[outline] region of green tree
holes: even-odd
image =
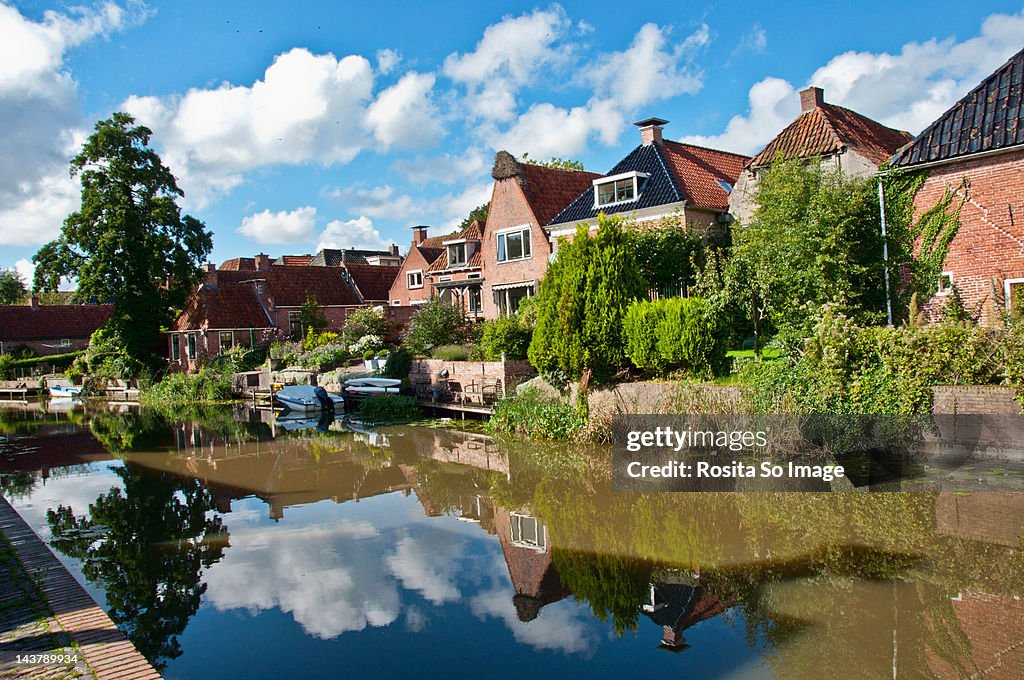
[[[19,272],[13,269],[0,270],[0,305],[12,305],[19,304],[24,298],[27,293],[25,284]]]
[[[221,559],[229,535],[219,516],[214,514],[216,499],[199,481],[166,472],[153,472],[133,462],[115,470],[125,489],[115,488],[97,498],[86,515],[76,515],[73,508],[62,505],[46,514],[54,547],[64,554],[82,561],[82,571],[87,580],[104,588],[110,616],[143,655],[159,669],[165,665],[164,660],[181,656],[179,637],[198,608],[206,586],[202,581],[202,572]]]
[[[471,210],[467,217],[460,223],[459,228],[461,230],[466,228],[471,225],[474,220],[478,221],[481,225],[486,223],[489,213],[490,201]]]
[[[451,305],[436,298],[421,306],[411,318],[403,338],[403,345],[414,353],[423,354],[438,346],[462,343],[468,336],[468,323],[462,306]]]
[[[823,169],[818,165],[780,159],[763,175],[759,184],[758,207],[749,225],[742,225],[734,230],[733,264],[728,268],[731,280],[727,288],[735,303],[747,307],[751,320],[757,322],[762,316],[776,327],[803,327],[816,309],[827,303],[837,304],[861,320],[878,320],[886,310],[879,208],[875,184],[870,180],[848,178],[837,171]]]
[[[601,213],[597,235],[591,236],[584,225],[578,227],[574,240],[560,244],[557,258],[546,274],[538,294],[536,325],[528,353],[531,363],[543,373],[556,379],[578,379],[589,369],[596,381],[605,381],[626,364],[622,323],[624,313],[630,303],[644,296],[647,284],[640,274],[630,239],[619,218],[607,217]]]
[[[662,297],[678,296],[685,293],[694,283],[697,264],[702,254],[701,239],[694,234],[684,231],[677,218],[660,227],[649,229],[639,229],[630,232],[637,262],[641,274],[651,287]]]
[[[328,323],[325,315],[316,297],[307,293],[306,299],[300,309],[299,314],[302,328],[304,333],[308,329],[319,332],[327,327]]]
[[[564,159],[557,157],[552,157],[547,161],[543,161],[531,160],[528,153],[523,153],[521,159],[522,162],[530,163],[536,165],[556,169],[575,171],[585,171],[584,164],[580,161],[572,159]]]
[[[176,201],[184,195],[172,174],[149,145],[152,132],[125,113],[116,113],[109,119],[100,121],[78,155],[71,162],[70,175],[81,178],[81,208],[66,218],[59,238],[43,246],[36,255],[35,289],[55,291],[62,277],[76,279],[80,298],[114,302],[115,310],[107,326],[128,355],[151,364],[160,345],[160,330],[172,320],[172,309],[181,305],[194,286],[201,264],[212,249],[212,238],[202,222],[182,213]]]

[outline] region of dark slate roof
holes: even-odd
[[[638,210],[687,200],[693,206],[725,210],[728,202],[728,193],[717,183],[719,179],[730,185],[734,184],[748,158],[741,155],[667,140],[661,143],[638,146],[608,172],[606,176],[635,171],[651,175],[638,186],[640,194],[637,200],[598,209],[594,207],[594,195],[592,187],[587,187],[578,197],[546,224],[572,223],[592,219],[601,211],[607,214],[630,213]]]
[[[660,606],[652,612],[644,610],[643,614],[658,625],[670,628],[680,632],[702,621],[720,614],[732,605],[731,600],[723,600],[700,587],[674,583],[658,583],[653,585],[655,596],[655,603]]]
[[[1024,104],[1022,94],[1024,87],[1024,49],[1012,57],[916,137],[913,142],[895,155],[891,164],[898,166],[907,166],[950,159],[977,153],[997,150],[1024,144]]]
[[[810,110],[803,112],[748,162],[750,167],[770,165],[780,153],[784,159],[815,157],[836,153],[848,148],[856,150],[873,163],[881,164],[912,138],[909,133],[890,128],[856,112],[830,103],[824,102]]]
[[[0,340],[7,342],[15,340],[77,339],[90,337],[113,313],[113,305],[80,305],[0,306]]]
[[[309,266],[323,266],[336,267],[345,264],[369,264],[366,258],[375,257],[396,257],[393,253],[387,250],[335,249],[322,249],[309,262]]]
[[[357,287],[362,297],[364,302],[388,300],[390,288],[399,272],[400,267],[363,264],[348,264],[346,267]]]

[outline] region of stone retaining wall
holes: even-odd
[[[409,377],[414,386],[437,386],[440,382],[440,374],[442,370],[448,370],[448,382],[458,382],[464,387],[472,383],[481,384],[486,380],[498,380],[506,392],[536,375],[535,369],[525,360],[512,360],[488,362],[474,361],[447,361],[436,359],[420,359],[412,361]]]
[[[1015,400],[1016,388],[1001,386],[943,386],[933,388],[933,414],[970,414],[1017,415],[1021,413],[1021,405]]]

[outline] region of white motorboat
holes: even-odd
[[[75,386],[55,385],[49,388],[49,392],[52,397],[61,397],[66,398],[79,397],[82,391],[82,387]]]
[[[301,412],[326,411],[333,411],[338,405],[343,403],[343,398],[339,395],[329,393],[321,387],[301,385],[283,387],[273,394],[276,401],[290,410]]]
[[[401,379],[382,378],[366,377],[364,378],[356,378],[350,379],[345,382],[344,390],[345,394],[356,396],[367,396],[384,393],[391,394],[399,394],[401,387]]]

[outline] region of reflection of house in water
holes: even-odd
[[[641,610],[651,621],[662,627],[663,633],[659,649],[677,652],[688,648],[683,635],[685,630],[702,621],[719,615],[735,603],[731,600],[725,600],[701,587],[680,583],[660,583],[650,583],[649,600],[642,605]]]
[[[552,560],[547,528],[540,520],[527,514],[496,507],[494,511],[494,523],[515,593],[513,599],[519,620],[526,622],[535,619],[544,606],[561,600],[572,593],[564,586]]]

